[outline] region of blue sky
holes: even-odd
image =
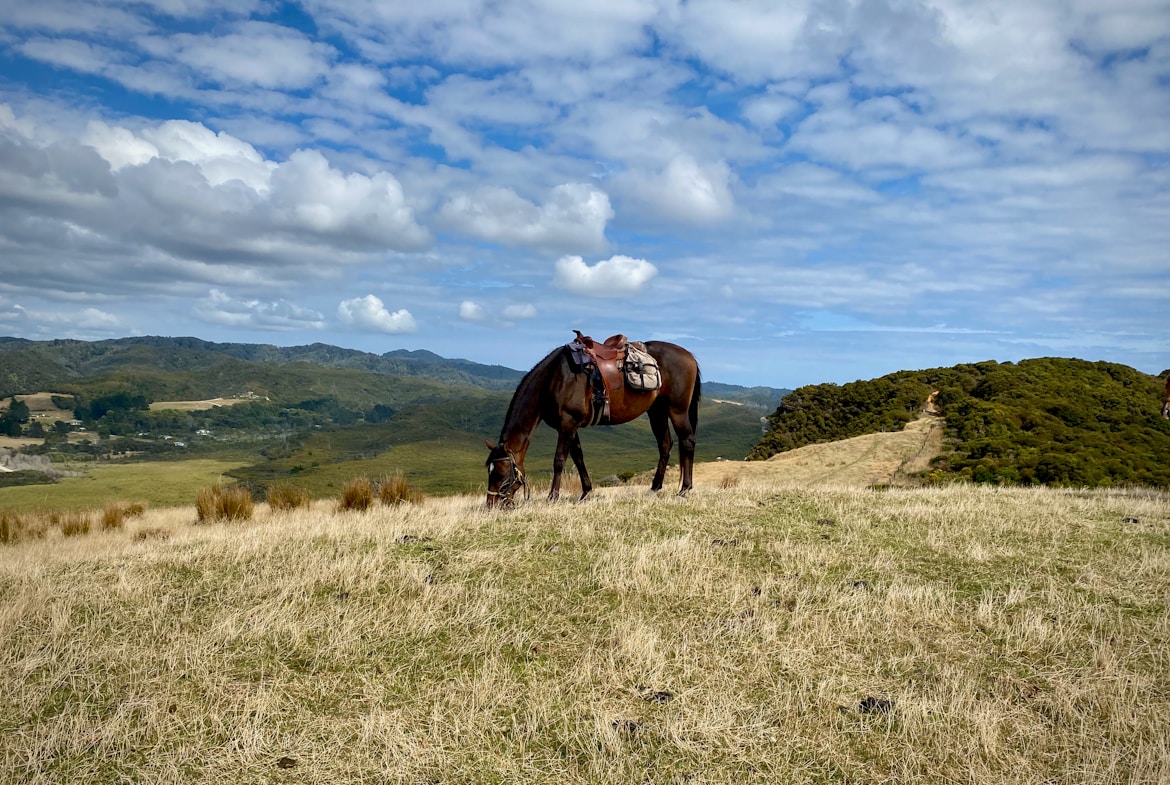
[[[430,2],[207,0],[98,1],[0,2],[0,334],[36,339],[169,335],[286,345],[322,342],[375,352],[417,348],[525,369],[577,330],[679,342],[697,354],[708,380],[783,387],[871,378],[898,370],[1054,355],[1113,361],[1157,374],[1170,363],[1170,3],[1145,0],[930,1],[894,0],[500,2],[444,0]]]

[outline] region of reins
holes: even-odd
[[[518,486],[523,488],[525,492],[524,502],[530,500],[530,489],[514,455],[511,451],[505,449],[505,456],[510,462],[512,466],[512,473],[501,482],[498,491],[487,491],[487,497],[499,497],[500,505],[507,508],[517,506],[514,497]]]

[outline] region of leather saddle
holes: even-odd
[[[623,381],[621,364],[625,359],[628,340],[625,335],[614,335],[601,342],[584,335],[578,330],[574,330],[577,340],[569,346],[575,360],[589,376],[590,385],[592,389],[592,414],[589,425],[593,426],[611,421],[611,400],[613,391],[622,389]]]

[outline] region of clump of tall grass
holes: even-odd
[[[111,502],[106,505],[101,514],[101,527],[102,531],[115,530],[121,530],[124,526],[126,519],[130,518],[139,517],[145,513],[145,505],[138,503],[127,504],[115,502]]]
[[[373,505],[374,497],[373,485],[368,477],[363,476],[350,479],[343,488],[338,505],[339,511],[366,511]]]
[[[309,491],[302,487],[283,484],[274,484],[267,489],[267,502],[273,511],[285,511],[303,508],[308,508],[311,504],[311,496]]]
[[[397,472],[393,475],[385,478],[378,484],[378,494],[382,505],[415,504],[420,504],[424,501],[425,497],[421,490],[411,485],[406,479],[402,472]]]
[[[89,533],[92,527],[92,520],[88,511],[71,511],[63,513],[60,517],[60,528],[63,535],[69,537],[83,535]]]
[[[0,510],[0,544],[13,544],[27,540],[44,538],[46,531],[45,522],[40,519],[7,510]]]
[[[227,520],[231,521],[252,519],[254,509],[254,504],[251,494],[247,488],[240,486],[213,485],[198,492],[196,501],[197,521],[201,522]]]

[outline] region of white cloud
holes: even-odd
[[[491,313],[486,307],[472,300],[465,300],[460,303],[459,314],[462,320],[495,327],[510,327],[517,321],[535,319],[538,315],[537,309],[531,304],[509,304],[496,313]]]
[[[487,315],[485,309],[479,304],[469,300],[463,300],[460,305],[459,312],[460,318],[467,321],[480,322],[486,319]]]
[[[140,44],[157,57],[170,58],[190,68],[204,78],[222,84],[238,84],[273,89],[303,89],[322,79],[336,53],[331,45],[311,41],[298,31],[265,22],[250,21],[239,24],[229,33],[221,36],[183,34],[151,39],[141,39]]]
[[[591,267],[579,256],[564,256],[556,262],[554,282],[557,286],[575,293],[595,297],[624,297],[636,294],[658,273],[657,268],[648,261],[620,255],[616,255]]]
[[[506,306],[502,312],[505,319],[514,320],[525,320],[537,318],[539,314],[535,306],[531,304],[514,304]]]
[[[478,238],[512,246],[523,246],[556,250],[598,250],[605,247],[605,227],[614,214],[606,193],[588,184],[568,183],[553,188],[548,201],[539,206],[519,196],[509,188],[498,187],[482,188],[472,193],[456,195],[441,208],[440,218],[450,229]]]
[[[298,306],[283,299],[267,302],[254,299],[246,300],[235,299],[218,289],[212,289],[207,297],[196,304],[195,313],[199,318],[210,323],[239,328],[285,330],[310,328],[319,329],[325,327],[324,317],[319,312]]]
[[[342,301],[338,306],[338,316],[343,323],[360,329],[392,334],[416,332],[417,325],[411,313],[404,308],[391,313],[384,305],[383,300],[371,294],[364,297]]]
[[[723,162],[701,164],[688,154],[678,154],[659,172],[648,176],[631,174],[620,178],[630,194],[641,200],[647,208],[664,218],[681,223],[711,224],[730,217],[734,213],[735,203],[730,188],[730,168]]]

